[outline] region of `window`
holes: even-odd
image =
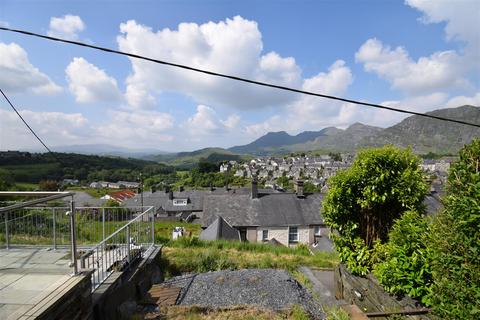
[[[289,230],[289,243],[293,243],[298,242],[298,228],[296,227],[290,227]]]
[[[268,241],[268,230],[262,230],[262,241]]]
[[[314,229],[314,235],[317,236],[321,236],[321,230],[320,226],[315,226]]]
[[[188,201],[186,200],[188,199],[174,199],[173,201],[173,205],[176,206],[186,206]]]

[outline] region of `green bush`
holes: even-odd
[[[389,241],[385,244],[376,246],[376,255],[381,261],[374,266],[374,273],[383,287],[389,292],[397,294],[406,294],[413,298],[419,299],[426,305],[430,305],[430,296],[432,281],[429,252],[426,246],[428,240],[429,224],[422,216],[415,211],[407,211],[401,218],[396,221],[389,234]]]
[[[445,210],[441,212],[433,224],[429,243],[429,247],[432,252],[432,274],[434,283],[432,287],[432,305],[435,313],[444,319],[480,319],[480,313],[480,139],[474,139],[472,143],[464,147],[460,152],[460,160],[451,167],[448,178],[447,196],[444,200]]]
[[[337,230],[338,234],[333,239],[336,247],[340,254],[341,261],[354,273],[364,275],[371,269],[373,249],[376,242],[385,242],[388,238],[388,233],[395,219],[399,218],[408,209],[421,210],[421,205],[427,190],[419,165],[420,161],[409,149],[402,150],[392,146],[387,146],[380,148],[365,149],[361,151],[350,168],[339,172],[329,180],[329,190],[324,202],[322,210],[325,221],[329,226]]]

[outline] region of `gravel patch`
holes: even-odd
[[[233,271],[228,270],[184,275],[172,278],[164,282],[164,286],[171,286],[180,287],[181,291],[176,303],[180,305],[198,305],[215,309],[232,306],[245,305],[253,305],[273,310],[283,310],[294,305],[300,305],[309,313],[312,319],[325,319],[310,293],[293,278],[286,270],[266,269],[245,269]]]

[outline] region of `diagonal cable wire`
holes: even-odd
[[[3,96],[10,106],[31,132],[37,139],[46,149],[58,162],[62,163],[62,162],[55,154],[43,141],[26,121],[18,111],[9,99],[1,88],[0,87],[0,91]]]
[[[288,87],[249,79],[215,72],[186,65],[174,63],[125,52],[104,47],[97,46],[77,41],[68,40],[39,34],[23,30],[13,29],[5,27],[0,27],[0,30],[8,31],[36,37],[75,45],[117,54],[161,64],[210,75],[257,85],[287,91],[313,96],[334,100],[381,109],[407,114],[415,115],[428,118],[451,122],[480,128],[480,124],[449,118],[397,108],[371,103],[329,95],[302,90]]]

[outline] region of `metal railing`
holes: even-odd
[[[9,212],[5,212],[2,220],[0,220],[0,247],[36,246],[49,247],[53,249],[69,247],[71,242],[70,208],[64,207],[24,207]],[[138,207],[77,207],[74,209],[75,215],[75,223],[76,243],[78,247],[88,247],[97,244],[118,229],[143,212],[146,208]]]
[[[87,269],[94,270],[92,277],[92,291],[96,289],[109,275],[115,271],[121,271],[128,267],[137,259],[145,256],[154,245],[154,208],[150,206],[147,210],[138,215],[107,237],[97,245],[83,253],[80,258],[80,265],[82,269]]]
[[[10,236],[12,227],[15,231],[14,227],[19,219],[15,218],[11,218],[9,214],[26,207],[64,198],[67,197],[71,197],[70,206],[70,213],[75,212],[74,192],[32,192],[0,191],[0,197],[17,197],[38,198],[36,199],[32,199],[6,206],[7,207],[0,207],[0,212],[3,216],[4,226],[3,224],[5,245],[8,250],[10,246]],[[69,214],[70,236],[70,241],[71,263],[73,267],[73,271],[74,275],[78,274],[78,269],[76,261],[76,244],[75,221],[75,214]],[[43,224],[38,224],[37,227],[41,228]],[[32,240],[33,241],[37,240],[34,236]]]
[[[0,192],[0,196],[10,196],[45,197],[41,199],[36,199],[14,204],[6,207],[0,207],[0,247],[10,248],[28,246],[69,249],[71,256],[71,264],[74,274],[78,274],[78,268],[93,269],[92,280],[92,288],[96,289],[113,271],[125,269],[137,258],[142,256],[154,246],[154,207],[76,207],[73,199],[73,193],[65,192]],[[72,197],[69,207],[61,206],[57,207],[35,206],[53,200],[68,197]]]

